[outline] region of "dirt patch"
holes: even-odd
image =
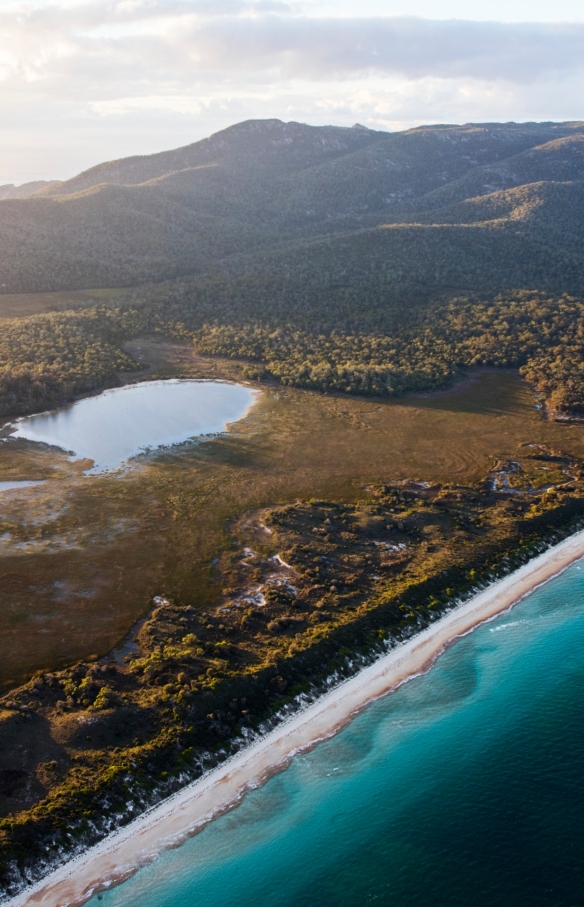
[[[133,382],[150,377],[181,377],[237,381],[241,380],[246,363],[241,361],[199,355],[193,345],[172,343],[155,338],[141,338],[124,344],[123,348],[135,361],[144,363],[144,370],[130,374],[125,373],[119,377],[125,382]]]

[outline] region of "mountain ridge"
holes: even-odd
[[[560,418],[584,418],[584,123],[441,125],[394,133],[270,122],[247,121],[182,150],[106,164],[28,197],[0,201],[0,294],[101,290],[93,306],[85,298],[68,310],[4,323],[0,341],[0,404],[4,415],[45,410],[84,393],[119,383],[119,369],[128,367],[127,340],[158,334],[195,345],[201,354],[239,360],[247,377],[320,390],[386,396],[441,387],[470,365],[518,367]],[[129,174],[134,183],[113,183]]]
[[[435,125],[391,134],[359,127],[310,126],[293,122],[251,120],[237,124],[200,141],[175,150],[105,162],[66,181],[45,186],[27,196],[0,200],[0,293],[24,293],[137,285],[227,269],[231,259],[287,244],[393,223],[430,222],[443,209],[465,203],[460,211],[470,211],[469,200],[528,184],[584,179],[584,123]],[[579,238],[582,226],[572,213],[571,222]]]

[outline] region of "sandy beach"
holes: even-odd
[[[449,613],[411,640],[393,650],[252,745],[223,764],[59,869],[9,902],[10,907],[74,907],[83,903],[97,891],[123,881],[165,849],[175,846],[198,831],[215,817],[239,802],[247,790],[261,784],[288,764],[294,755],[308,749],[341,729],[370,702],[390,692],[409,679],[427,670],[449,643],[511,607],[537,587],[555,576],[584,555],[584,534],[584,530],[567,539]]]

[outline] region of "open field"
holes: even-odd
[[[74,846],[87,846],[151,804],[153,796],[169,794],[238,748],[247,728],[257,728],[301,693],[322,688],[328,677],[377,654],[384,642],[408,639],[478,585],[524,563],[546,543],[581,528],[584,517],[584,425],[545,422],[530,388],[512,372],[481,371],[447,392],[395,401],[326,395],[265,385],[249,415],[224,434],[136,458],[134,467],[117,475],[83,476],[87,462],[69,461],[64,453],[20,440],[0,442],[0,479],[46,479],[34,487],[0,492],[0,631],[3,639],[0,768],[0,878],[4,891],[16,893],[19,878],[37,878]],[[135,341],[149,375],[236,376],[237,362],[205,361],[190,348]]]
[[[45,293],[0,294],[0,320],[4,319],[19,318],[38,314],[75,309],[114,299],[124,291],[117,289],[99,289],[64,291]]]
[[[584,272],[582,268],[584,123],[438,126],[388,134],[362,128],[311,127],[273,120],[242,123],[186,148],[101,165],[29,198],[0,200],[0,638],[0,899],[23,892],[45,873],[236,753],[251,734],[276,724],[282,714],[400,644],[417,646],[440,616],[519,567],[530,575],[534,556],[561,539],[580,545],[584,524]],[[8,420],[66,406],[121,384],[166,378],[242,381],[260,390],[248,415],[223,433],[141,455],[114,473],[86,475],[90,464],[55,448],[11,438]],[[170,410],[155,415],[149,390],[144,423],[170,438]],[[101,440],[125,436],[137,413],[128,407],[117,426],[102,428]]]
[[[138,460],[135,468],[122,477],[82,477],[80,467],[58,452],[23,442],[0,443],[0,480],[49,478],[45,485],[3,494],[0,533],[0,633],[8,641],[0,669],[0,682],[5,689],[40,669],[52,669],[110,650],[148,610],[153,595],[163,593],[195,607],[212,605],[219,595],[218,576],[213,561],[231,546],[230,520],[259,507],[314,497],[350,502],[363,497],[365,484],[398,479],[467,483],[482,479],[498,459],[515,457],[523,444],[542,443],[580,457],[584,452],[584,427],[543,422],[530,388],[513,373],[486,371],[477,373],[450,391],[393,402],[318,395],[301,391],[267,387],[251,415],[226,436]],[[238,363],[203,360],[189,347],[138,341],[155,376],[238,377]]]

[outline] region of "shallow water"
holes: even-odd
[[[14,481],[0,481],[0,492],[33,486],[38,485],[43,483],[42,480],[37,481],[18,480]]]
[[[487,907],[524,904],[530,907],[576,907],[584,903],[584,604],[584,567],[581,563],[537,591],[516,608],[457,643],[444,654],[433,669],[370,707],[338,736],[293,761],[289,769],[246,797],[244,803],[175,851],[168,852],[123,885],[91,900],[91,907],[226,907],[349,907],[371,904],[401,907]]]
[[[94,461],[93,472],[117,468],[130,458],[146,450],[180,443],[195,437],[224,431],[227,425],[242,418],[255,400],[257,392],[241,385],[220,382],[172,379],[137,384],[113,389],[56,411],[23,418],[15,423],[11,437],[46,443]]]

